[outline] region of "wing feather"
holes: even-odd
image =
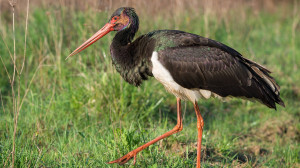
[[[154,51],[157,51],[159,55],[159,60],[168,71],[176,82],[183,87],[189,89],[203,89],[211,91],[221,96],[231,96],[251,98],[257,99],[269,107],[276,108],[275,102],[283,106],[284,106],[284,102],[280,99],[279,86],[271,76],[269,75],[270,71],[261,65],[245,58],[235,50],[219,42],[193,34],[175,30],[162,30],[149,33],[147,36],[156,40]]]
[[[277,85],[271,76],[268,75],[268,71],[262,66],[255,66],[255,63],[252,64],[252,69],[249,64],[249,60],[245,60],[241,55],[235,56],[236,53],[229,53],[230,50],[224,51],[222,47],[214,46],[208,46],[194,45],[192,46],[185,46],[168,48],[159,52],[159,60],[169,71],[175,81],[184,88],[193,89],[203,89],[211,91],[223,97],[230,96],[252,98],[258,99],[259,100],[269,107],[276,108],[275,102],[284,105],[278,94],[275,91]],[[272,82],[276,84],[273,85]]]

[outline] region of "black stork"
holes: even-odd
[[[117,31],[110,47],[111,56],[113,65],[123,78],[127,82],[135,86],[141,85],[143,81],[151,77],[155,77],[164,86],[166,90],[175,95],[177,99],[177,125],[170,131],[131,151],[122,157],[108,163],[116,163],[123,164],[133,158],[135,165],[137,153],[158,141],[182,130],[181,99],[185,100],[189,100],[193,103],[197,118],[198,139],[197,152],[197,168],[201,167],[200,166],[201,144],[204,122],[199,110],[197,102],[200,98],[221,97],[231,96],[257,100],[268,107],[276,109],[276,103],[284,107],[284,102],[281,100],[279,91],[280,87],[270,75],[270,71],[261,65],[243,57],[239,52],[219,42],[193,34],[176,30],[157,30],[141,36],[134,41],[132,41],[139,27],[139,19],[133,8],[127,7],[121,7],[113,13],[107,24],[80,46],[70,54],[67,58],[80,52],[92,44],[111,31]]]

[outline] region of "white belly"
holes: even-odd
[[[157,80],[163,84],[166,89],[166,90],[175,95],[175,96],[185,100],[189,100],[193,102],[193,103],[199,99],[199,98],[203,97],[207,99],[211,97],[212,94],[211,91],[200,89],[188,89],[181,86],[175,82],[170,73],[159,61],[158,58],[158,54],[155,50],[152,55],[151,60],[153,67],[152,71],[153,75]],[[214,94],[214,95],[218,96],[215,94]]]

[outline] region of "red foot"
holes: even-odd
[[[128,153],[122,157],[113,161],[108,162],[108,164],[117,163],[120,165],[122,165],[126,163],[131,159],[132,159],[133,156],[134,158],[133,166],[134,164],[135,166],[136,160],[136,154],[138,153],[136,153],[132,151]]]

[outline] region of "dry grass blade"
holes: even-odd
[[[18,119],[21,107],[22,102],[20,100],[21,86],[21,73],[19,73],[16,64],[16,59],[17,61],[16,54],[16,43],[15,22],[15,11],[16,1],[14,0],[9,0],[9,3],[12,8],[12,23],[13,43],[13,58],[11,53],[9,52],[12,59],[13,65],[13,72],[12,79],[10,76],[5,65],[4,64],[2,57],[1,56],[1,61],[5,68],[7,74],[9,78],[12,94],[12,102],[13,102],[12,106],[14,117],[14,124],[13,139],[12,141],[13,145],[11,155],[12,153],[12,158],[11,167],[14,167],[15,163],[16,144],[15,144],[17,128],[18,128]],[[25,62],[26,50],[27,31],[28,23],[29,4],[29,0],[27,2],[27,13],[25,31],[24,53],[24,57],[23,59],[21,71],[23,70]],[[9,51],[8,47],[2,36],[1,36],[8,50]],[[17,78],[17,81],[15,81],[15,78]]]
[[[14,0],[9,0],[9,2],[12,8],[12,12],[13,16],[12,18],[13,22],[12,30],[13,28],[13,58],[14,70],[12,79],[12,83],[11,83],[13,87],[16,72],[17,68],[16,67],[16,42],[15,38],[16,40],[15,33],[15,9],[16,1]]]
[[[13,41],[14,45],[13,54],[13,63],[14,67],[11,83],[12,97],[13,101],[13,105],[14,121],[14,128],[13,139],[12,156],[12,167],[14,167],[15,153],[15,140],[17,128],[17,123],[18,115],[19,113],[15,110],[17,109],[16,106],[15,92],[14,87],[15,80],[16,66],[16,62],[15,38],[15,9],[16,1],[9,1],[10,4],[12,8],[13,12],[13,19],[12,17],[13,23],[13,27],[12,25],[13,33]]]
[[[28,0],[27,3],[27,9],[26,18],[25,25],[26,23],[25,28],[25,33],[24,48],[24,54],[23,58],[22,65],[20,72],[20,74],[22,73],[25,63],[26,54],[27,44],[27,39],[28,25],[29,8],[29,4],[30,0]]]

